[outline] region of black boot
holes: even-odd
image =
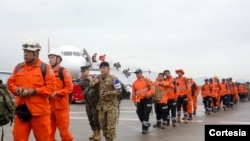
[[[157,121],[156,124],[153,125],[154,128],[161,128],[161,121]]]
[[[194,110],[193,113],[193,115],[196,115],[196,110]]]
[[[176,127],[176,120],[172,120],[172,127]]]
[[[188,120],[192,120],[192,114],[189,114],[188,119]]]

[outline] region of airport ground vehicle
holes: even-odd
[[[81,103],[85,103],[85,101],[81,87],[78,81],[77,80],[73,80],[73,84],[74,84],[72,93],[70,95],[69,100],[70,104]]]

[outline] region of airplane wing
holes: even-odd
[[[13,73],[10,71],[0,71],[0,74],[4,74],[11,75]]]
[[[3,84],[6,84],[8,78],[9,78],[12,73],[11,71],[0,71],[0,78],[3,82]]]

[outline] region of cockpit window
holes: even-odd
[[[73,56],[81,56],[80,52],[73,52]]]
[[[70,51],[64,51],[63,54],[65,56],[72,56],[72,52]]]

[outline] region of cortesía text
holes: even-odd
[[[209,141],[217,139],[241,139],[241,141],[249,140],[250,136],[250,125],[205,125],[205,141]]]

